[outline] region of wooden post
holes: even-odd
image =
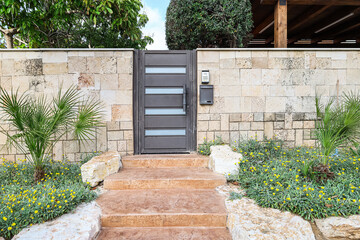
[[[277,48],[287,48],[287,0],[278,0],[275,6],[274,15],[274,47]]]

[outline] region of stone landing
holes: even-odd
[[[101,195],[97,201],[103,211],[101,219],[102,227],[98,240],[119,239],[147,239],[151,240],[172,239],[197,239],[201,240],[212,239],[232,239],[226,227],[226,210],[223,197],[214,190],[217,186],[225,184],[226,180],[224,176],[217,174],[206,168],[208,164],[208,158],[192,154],[188,155],[152,155],[130,156],[123,158],[124,169],[106,178],[103,185],[109,191]]]

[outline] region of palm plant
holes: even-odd
[[[316,106],[317,116],[321,119],[317,123],[316,136],[321,146],[323,157],[322,164],[328,166],[329,166],[329,156],[337,148],[359,141],[360,133],[360,96],[352,92],[346,93],[342,96],[341,101],[337,106],[333,106],[335,101],[333,98],[325,105],[320,104],[320,99],[316,96]]]
[[[12,134],[0,125],[0,132],[7,136],[7,147],[13,146],[22,152],[34,167],[34,181],[40,181],[45,176],[45,167],[51,156],[54,145],[66,134],[74,134],[75,138],[81,141],[87,141],[96,135],[96,127],[100,126],[102,117],[100,102],[93,99],[89,99],[85,100],[84,96],[73,86],[64,92],[60,89],[57,96],[53,97],[50,102],[45,96],[35,98],[26,93],[20,95],[18,91],[9,93],[0,87],[0,108],[2,121],[11,127],[9,128],[17,133]]]

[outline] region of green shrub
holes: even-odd
[[[238,164],[238,174],[228,176],[228,180],[238,182],[246,191],[247,196],[253,199],[262,207],[269,207],[292,212],[301,216],[306,219],[323,218],[331,216],[346,216],[360,213],[360,158],[352,156],[350,153],[340,153],[338,157],[330,157],[326,160],[331,164],[331,171],[335,173],[335,177],[326,181],[311,178],[305,175],[303,168],[312,160],[316,166],[322,161],[321,151],[313,148],[298,148],[278,151],[282,154],[270,154],[268,158],[263,158],[255,151],[252,155],[247,155]]]
[[[82,141],[87,141],[96,136],[96,127],[101,126],[102,115],[101,104],[94,98],[87,98],[80,93],[74,86],[62,93],[61,88],[56,96],[50,101],[44,96],[34,98],[27,93],[21,95],[16,92],[9,93],[0,87],[0,107],[2,120],[17,132],[13,134],[0,126],[0,132],[7,136],[7,142],[8,146],[15,147],[18,151],[22,152],[33,166],[34,174],[34,178],[37,182],[44,177],[45,173],[46,160],[50,158],[54,146],[64,135],[69,134],[73,135],[75,139]]]
[[[243,47],[249,39],[249,34],[252,28],[253,24],[251,6],[250,0],[233,1],[231,0],[171,0],[166,15],[166,43],[170,50],[190,50],[198,48],[230,48]]]
[[[329,165],[328,158],[337,148],[345,146],[354,142],[359,142],[360,136],[360,95],[351,92],[343,95],[336,107],[334,105],[335,99],[333,98],[325,105],[320,104],[320,99],[316,97],[316,104],[317,116],[321,120],[317,122],[316,131],[316,136],[320,144],[323,156],[322,163],[324,165]]]
[[[204,143],[200,144],[199,143],[198,149],[198,153],[202,155],[209,155],[211,154],[210,147],[216,145],[223,145],[224,143],[220,136],[216,138],[217,139],[210,141],[206,141],[208,140],[204,139]]]
[[[89,185],[82,183],[80,167],[82,163],[71,163],[67,161],[60,162],[51,160],[47,162],[46,167],[48,171],[43,181],[36,182],[33,177],[33,167],[31,164],[24,162],[18,164],[4,161],[0,166],[0,180],[1,184],[0,193],[0,236],[9,239],[16,234],[22,229],[30,225],[44,222],[62,215],[76,208],[80,203],[92,201],[96,198],[96,193],[90,189]]]

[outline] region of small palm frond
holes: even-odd
[[[76,111],[76,107],[79,103],[80,99],[80,95],[78,90],[77,90],[75,86],[72,86],[74,87],[70,87],[63,95],[61,88],[59,91],[57,98],[54,99],[54,106],[52,112],[52,125],[51,125],[49,130],[53,133],[57,131],[60,126],[65,126],[71,124],[71,120],[74,119]]]
[[[333,97],[325,106],[321,106],[319,98],[316,98],[316,106],[317,114],[321,120],[317,124],[316,135],[322,147],[324,156],[328,156],[337,148],[346,145],[350,143],[359,141],[360,137],[360,97],[358,94],[350,93],[344,95],[340,104],[336,106],[333,106],[334,101]],[[324,164],[328,164],[328,162],[324,162]]]
[[[79,106],[78,110],[78,114],[73,126],[74,126],[74,134],[76,138],[80,140],[87,140],[96,137],[96,128],[102,126],[102,119],[103,113],[102,108],[103,108],[102,104],[98,102],[95,98],[91,98],[82,102]]]
[[[18,91],[14,92],[12,90],[11,95],[1,87],[0,88],[0,105],[2,109],[2,118],[12,125],[17,129],[23,131],[25,127],[24,126],[23,117],[27,110],[27,99],[28,99],[26,95],[25,94],[19,95]]]

